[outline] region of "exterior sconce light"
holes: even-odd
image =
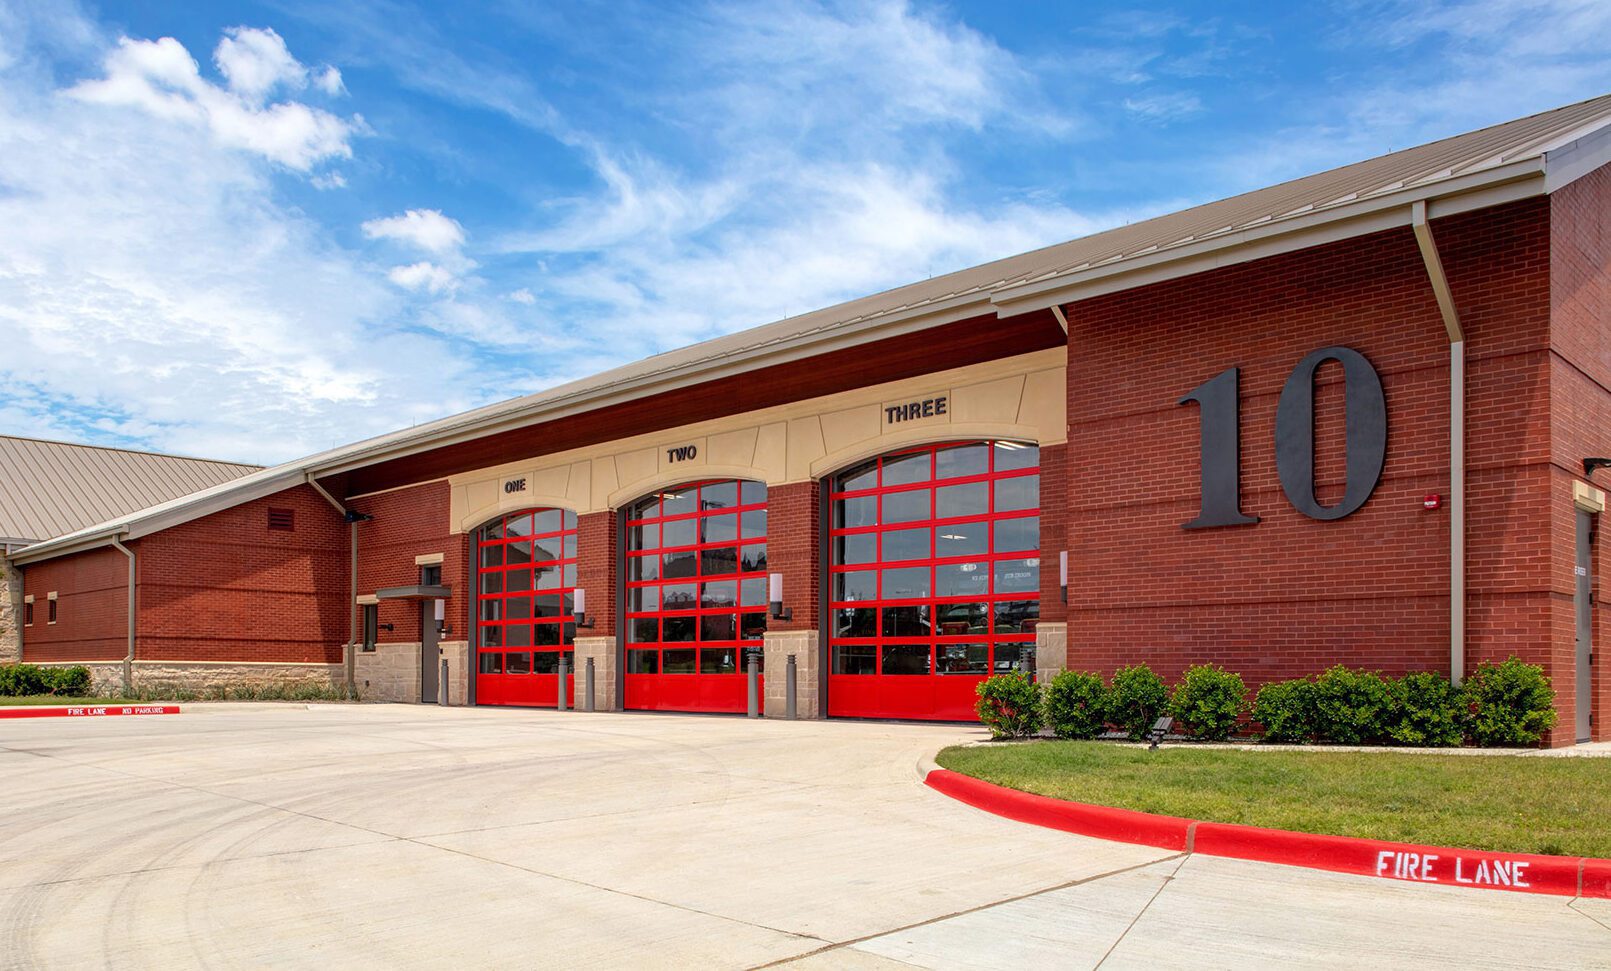
[[[575,588],[573,595],[573,609],[575,620],[575,626],[579,629],[592,629],[595,625],[594,621],[588,618],[586,612],[586,599],[585,588]]]
[[[1590,477],[1598,469],[1604,467],[1611,467],[1611,458],[1603,457],[1592,457],[1583,459],[1584,477]]]
[[[792,610],[783,606],[783,575],[779,573],[770,573],[769,578],[769,591],[770,615],[773,619],[784,620],[792,620]]]
[[[1059,580],[1062,602],[1066,604],[1068,601],[1068,552],[1065,550],[1059,552]]]

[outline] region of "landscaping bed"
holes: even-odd
[[[939,766],[1002,786],[1065,800],[1203,820],[1303,832],[1496,851],[1611,858],[1611,759],[1435,755],[1397,752],[1251,751],[1213,746],[1167,746],[1158,750],[1100,742],[1046,740],[1015,744],[952,747],[938,754]]]

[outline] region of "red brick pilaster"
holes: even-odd
[[[820,484],[814,480],[770,487],[768,506],[768,557],[770,571],[784,574],[784,605],[792,611],[792,620],[770,620],[768,626],[771,631],[816,630],[818,622],[820,579]]]
[[[617,606],[618,580],[617,574],[618,542],[617,514],[614,510],[584,514],[578,517],[578,586],[586,591],[588,615],[595,627],[578,631],[578,636],[603,637],[614,635]]]

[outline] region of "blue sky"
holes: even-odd
[[[1310,4],[1168,4],[814,2],[409,4],[405,3],[0,3],[0,432],[271,463],[571,380],[628,360],[933,275],[1611,91],[1611,3],[1568,0]]]

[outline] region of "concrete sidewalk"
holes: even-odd
[[[169,717],[8,722],[0,735],[0,967],[154,966],[493,967],[748,967],[803,957],[803,966],[1082,967],[1113,965],[1241,966],[1279,963],[1611,966],[1611,913],[1557,899],[1410,886],[1231,861],[1192,859],[1020,825],[967,808],[920,785],[914,766],[939,746],[980,736],[966,727],[376,706],[203,706]]]

